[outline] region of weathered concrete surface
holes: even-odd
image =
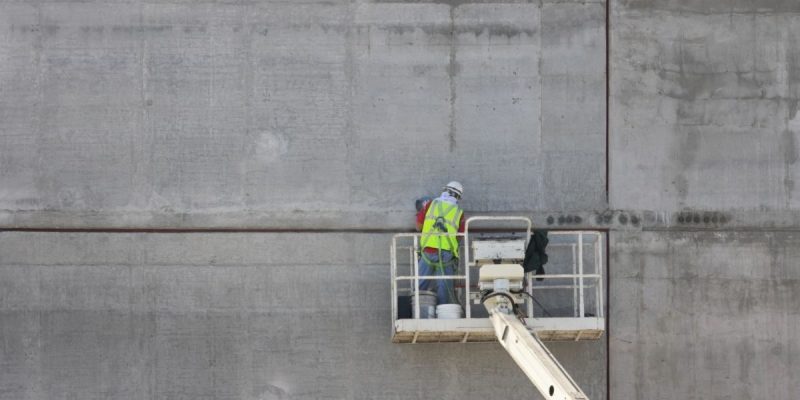
[[[606,372],[612,399],[792,398],[798,390],[797,232],[800,72],[800,2],[788,0],[745,1],[621,0],[611,1],[610,204],[605,204],[605,88],[604,3],[588,1],[497,2],[485,1],[222,2],[3,2],[0,6],[0,227],[401,229],[408,227],[413,196],[432,193],[447,179],[459,178],[467,185],[466,208],[471,211],[524,212],[542,226],[565,228],[592,226],[611,229],[610,371],[606,371],[605,343],[552,345],[557,355],[593,399],[606,399]],[[530,397],[533,390],[498,346],[398,346],[389,344],[387,237],[383,235],[297,234],[105,234],[0,233],[0,398],[443,398]]]
[[[667,211],[677,211],[685,208],[711,210],[796,210],[800,204],[796,182],[800,176],[797,136],[800,132],[800,4],[796,1],[637,1],[612,1],[611,29],[610,180],[610,200],[612,208]]]
[[[1,399],[82,398],[160,399],[165,398],[294,399],[415,399],[448,398],[481,399],[496,396],[507,398],[537,398],[536,391],[499,344],[395,345],[390,343],[390,307],[386,235],[352,234],[163,234],[37,233],[0,233],[0,389]],[[588,343],[553,344],[552,350],[592,399],[606,399],[605,340]]]
[[[800,254],[800,237],[799,233],[755,232],[643,232],[639,233],[612,233],[610,300],[610,399],[724,399],[794,398],[800,389],[800,311],[797,306],[800,295],[800,270],[796,267]]]
[[[793,1],[684,1],[616,0],[611,2],[609,197],[611,211],[600,217],[611,227],[609,305],[609,399],[719,399],[794,398],[797,394],[800,315],[796,307],[800,286],[797,264],[798,226],[798,152],[800,80],[800,3]],[[633,215],[641,221],[638,227],[631,223]]]
[[[0,226],[81,227],[238,227],[243,225],[278,228],[317,224],[316,228],[407,226],[414,197],[435,192],[449,179],[461,179],[466,186],[465,208],[477,211],[605,209],[604,103],[604,3],[579,1],[511,2],[264,2],[260,3],[68,2],[2,2],[0,12]]]
[[[413,198],[437,191],[446,180],[459,179],[466,185],[465,208],[475,211],[605,210],[604,138],[602,121],[605,109],[603,3],[582,1],[434,2],[302,1],[230,2],[92,1],[0,2],[0,227],[87,228],[259,228],[331,230],[330,234],[260,234],[0,233],[0,398],[248,398],[255,399],[364,398],[531,398],[535,391],[498,345],[398,346],[389,343],[388,238],[384,235],[340,235],[336,229],[410,229]],[[595,343],[554,345],[554,350],[593,399],[605,399],[605,341]]]

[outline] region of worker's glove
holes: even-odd
[[[415,200],[415,207],[418,212],[424,209],[425,205],[431,201],[430,197],[424,196],[426,197],[422,197]]]

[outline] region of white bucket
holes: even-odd
[[[442,319],[459,319],[463,317],[463,311],[461,305],[457,304],[443,304],[436,306],[436,312],[437,318]]]
[[[420,318],[423,319],[436,318],[436,312],[437,296],[435,292],[423,290],[419,292],[420,306]],[[415,305],[416,301],[416,295],[412,293],[411,300],[412,314],[414,318],[417,318]]]

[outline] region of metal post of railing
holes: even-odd
[[[469,297],[470,299],[469,274],[469,267],[468,263],[466,259],[462,260],[457,258],[457,262],[458,262],[463,264],[463,268],[461,273],[464,275],[464,299],[465,317],[470,308],[470,304]],[[457,280],[453,280],[453,287],[455,291]],[[462,253],[466,249],[466,245],[463,246]],[[460,302],[458,298],[456,298],[456,302]],[[457,273],[457,269],[454,273]]]
[[[573,316],[576,317],[578,316],[578,308],[579,310],[578,301],[578,292],[577,271],[577,267],[576,246],[575,244],[571,245],[572,255],[573,290]]]
[[[464,246],[464,267],[466,296],[465,299],[465,318],[470,320],[471,316],[470,289],[470,260],[468,232],[469,221],[468,219],[465,225],[464,238],[463,244]]]
[[[527,275],[527,279],[528,291],[529,296],[526,300],[528,305],[528,318],[532,319],[534,315],[533,308],[533,273],[529,272]]]
[[[604,316],[604,304],[605,294],[603,284],[604,286],[604,273],[603,269],[604,265],[603,248],[604,244],[603,239],[603,234],[599,232],[599,241],[598,274],[601,276],[598,280],[598,285],[600,289],[600,301],[599,299],[600,307],[600,314],[598,314],[598,318]]]
[[[414,277],[415,275],[413,292],[415,297],[415,314],[413,315],[414,319],[420,319],[420,305],[419,272],[419,257],[417,257],[416,253],[418,250],[419,243],[419,239],[417,235],[414,235],[413,245],[414,253],[413,261],[414,263]]]
[[[528,318],[532,320],[534,316],[533,307],[533,272],[528,272],[528,280],[527,282],[529,295],[527,299],[528,307]],[[527,249],[530,244],[532,233],[532,223],[529,218],[527,221],[526,235],[524,245],[524,250],[527,251]]]
[[[396,250],[396,237],[393,237],[390,251],[391,251],[390,259],[391,264],[390,268],[391,282],[391,292],[392,300],[391,298],[392,324],[392,335],[394,335],[395,328],[397,316],[397,291],[396,268],[397,263]]]
[[[584,307],[584,293],[583,286],[584,282],[583,277],[584,272],[583,269],[583,233],[579,231],[578,236],[578,258],[579,280],[579,318],[583,318],[585,314]]]
[[[528,318],[533,319],[533,271],[528,274],[528,287],[529,297],[527,300],[529,305],[528,308]],[[532,223],[529,218],[526,231],[525,244],[524,249],[527,251],[528,246],[531,239],[532,231]]]
[[[595,234],[596,237],[594,243],[595,250],[594,254],[595,262],[595,273],[600,275],[601,277],[595,284],[595,299],[596,311],[595,315],[599,318],[601,316],[600,309],[600,300],[602,293],[600,290],[600,282],[602,279],[602,273],[600,269],[600,257],[599,248],[601,237],[600,232]]]

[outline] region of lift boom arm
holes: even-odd
[[[566,400],[588,400],[588,398],[551,353],[544,345],[512,312],[514,300],[519,295],[511,291],[516,285],[522,285],[517,275],[517,267],[521,274],[521,267],[509,265],[493,265],[481,267],[481,287],[494,294],[484,297],[483,303],[488,311],[498,340],[501,344],[540,392],[545,399]]]

